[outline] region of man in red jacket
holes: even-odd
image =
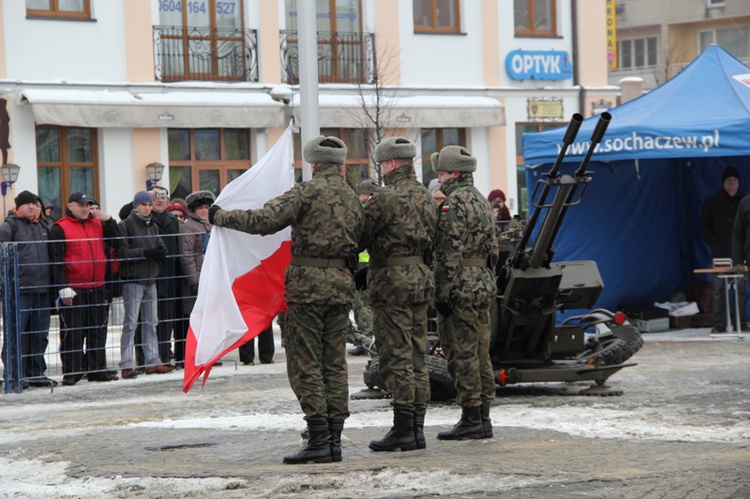
[[[70,194],[65,216],[54,224],[49,233],[53,280],[61,302],[61,341],[60,350],[63,372],[63,385],[74,385],[87,373],[88,381],[112,381],[118,379],[116,373],[107,369],[105,349],[108,306],[106,299],[105,280],[107,269],[107,255],[103,238],[116,237],[117,225],[110,215],[100,210],[93,214],[90,208],[94,201],[81,192]],[[84,361],[83,349],[84,339],[86,343],[86,356]]]

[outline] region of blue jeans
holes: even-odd
[[[44,355],[48,346],[48,336],[50,325],[50,314],[51,300],[50,293],[36,293],[20,294],[18,303],[19,319],[18,330],[21,336],[18,340],[22,341],[23,378],[39,377],[44,375],[47,367]],[[5,351],[7,342],[3,342],[3,351]],[[15,352],[13,352],[13,361],[15,364]]]
[[[161,364],[158,347],[157,328],[158,323],[157,310],[157,290],[155,284],[125,283],[123,287],[123,298],[125,310],[125,316],[121,339],[121,360],[118,366],[122,369],[133,369],[135,331],[138,325],[139,311],[141,316],[141,326],[145,364],[149,367]]]

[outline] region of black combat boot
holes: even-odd
[[[370,441],[369,448],[375,451],[393,451],[398,450],[405,451],[414,450],[418,447],[415,439],[414,422],[414,411],[401,406],[394,406],[394,425],[386,435],[382,439]]]
[[[485,438],[493,438],[493,430],[492,423],[490,417],[490,402],[483,402],[480,407],[481,417],[482,422],[484,430]]]
[[[306,446],[296,454],[285,456],[282,461],[286,464],[321,463],[332,462],[332,457],[331,448],[329,444],[329,434],[326,420],[308,420],[307,423],[309,437]]]
[[[424,433],[424,424],[426,412],[426,408],[423,407],[415,409],[414,418],[414,433],[416,444],[416,449],[426,449],[426,443]]]
[[[344,420],[340,419],[328,419],[329,441],[330,450],[333,462],[338,462],[342,461],[341,444],[341,435],[344,425]]]
[[[452,429],[438,433],[437,438],[441,440],[455,440],[478,439],[486,438],[484,427],[482,420],[480,406],[462,408],[462,412],[461,419],[456,423]]]

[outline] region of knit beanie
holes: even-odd
[[[167,206],[167,211],[171,212],[176,211],[180,211],[186,219],[188,214],[186,209],[181,205],[177,203],[174,203]]]
[[[304,148],[303,152],[304,160],[311,164],[316,163],[326,163],[342,165],[345,163],[348,151],[345,143],[338,138],[332,136],[326,137],[321,135],[308,141]]]
[[[488,197],[488,201],[491,202],[498,197],[501,201],[505,202],[506,201],[506,197],[503,191],[499,189],[494,189],[489,193]]]
[[[439,153],[437,169],[433,164],[433,170],[437,173],[438,171],[453,172],[474,172],[476,169],[476,158],[472,157],[467,150],[463,147],[455,145],[450,145],[444,147]]]
[[[723,173],[722,182],[726,180],[728,178],[733,177],[737,179],[738,181],[740,180],[740,176],[739,172],[734,166],[730,165],[725,168],[725,169]]]
[[[374,151],[374,158],[375,162],[379,163],[393,159],[413,159],[416,155],[416,146],[407,139],[403,137],[390,137],[381,141],[376,147]]]
[[[16,209],[20,208],[23,205],[29,203],[36,203],[39,201],[39,197],[29,191],[25,190],[16,195],[15,202]]]
[[[153,199],[150,193],[146,191],[140,191],[135,194],[133,201],[133,209],[140,205],[146,203],[153,203]]]

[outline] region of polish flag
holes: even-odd
[[[284,272],[291,259],[291,229],[288,227],[272,235],[261,236],[213,226],[201,271],[197,300],[191,314],[185,349],[183,391],[187,393],[202,373],[204,386],[213,364],[227,353],[254,338],[269,326],[276,315],[286,307],[284,296]],[[290,125],[278,141],[259,162],[223,189],[215,203],[225,210],[261,208],[265,202],[286,192],[292,185],[292,129]]]

